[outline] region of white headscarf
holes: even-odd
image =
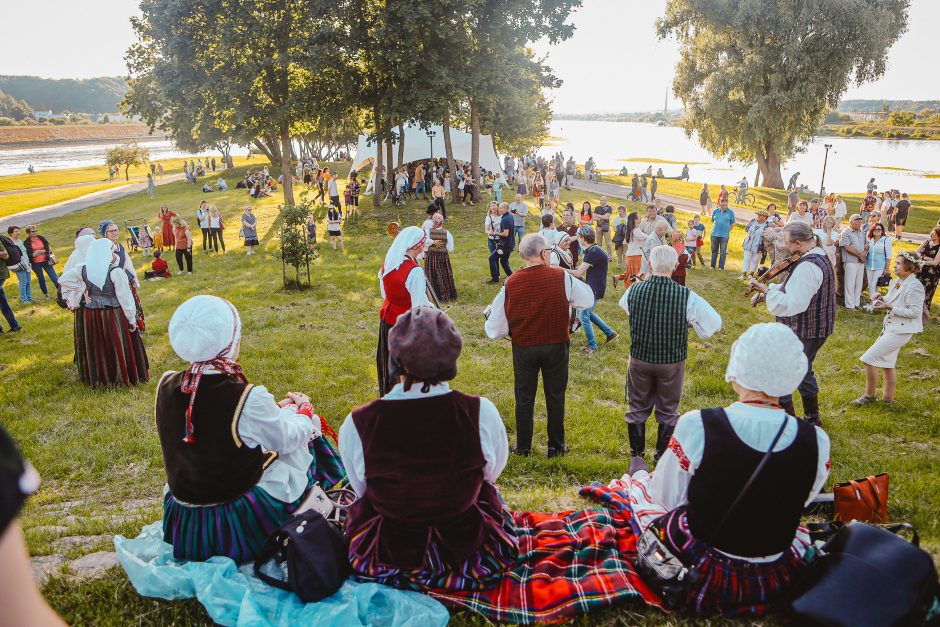
[[[93,242],[96,241],[96,237],[93,233],[83,234],[78,236],[75,241],[74,250],[66,262],[64,267],[64,271],[85,265],[86,258],[88,249]]]
[[[387,253],[383,267],[379,274],[380,278],[398,269],[405,259],[407,251],[412,248],[425,241],[427,236],[424,230],[418,227],[410,226],[401,230],[393,242]]]
[[[102,289],[107,279],[110,270],[112,266],[114,252],[112,242],[105,238],[92,241],[86,252],[84,263],[87,277],[90,282],[100,289]]]
[[[169,341],[175,352],[184,360],[192,363],[209,361],[216,358],[231,359],[239,342],[241,333],[241,321],[237,311],[227,300],[211,295],[198,295],[189,299],[177,308],[169,323],[168,332]]]
[[[770,397],[780,397],[793,392],[801,382],[808,369],[808,361],[801,342],[790,328],[782,324],[774,322],[753,325],[733,343],[725,377],[728,382],[736,382],[741,386],[749,390],[762,392]]]

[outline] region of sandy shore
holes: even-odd
[[[149,136],[149,125],[141,123],[131,123],[129,124],[112,124],[21,126],[0,127],[0,149],[27,148],[64,144],[133,141],[153,141],[165,139],[160,131]]]

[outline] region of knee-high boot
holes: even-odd
[[[794,403],[793,403],[792,399],[788,401],[781,401],[780,404],[782,408],[789,416],[798,417],[796,411]]]
[[[631,449],[631,456],[636,457],[642,457],[645,453],[645,438],[646,426],[644,422],[639,424],[628,424],[628,429],[629,441]]]
[[[817,395],[809,395],[805,396],[801,395],[804,411],[804,419],[808,422],[816,426],[822,426],[819,410],[818,397]]]
[[[654,461],[657,461],[664,453],[675,429],[675,426],[667,426],[662,423],[658,424],[656,448],[656,452],[654,456]]]

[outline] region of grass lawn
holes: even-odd
[[[241,189],[207,195],[187,184],[171,183],[152,201],[142,193],[44,223],[43,232],[64,261],[76,230],[107,217],[117,221],[155,213],[162,201],[195,225],[194,212],[202,198],[218,205],[227,219],[227,253],[217,256],[196,250],[194,274],[144,284],[140,295],[147,314],[146,344],[151,363],[151,383],[140,388],[94,391],[78,384],[73,364],[71,314],[42,299],[30,306],[19,306],[15,278],[4,285],[25,332],[0,336],[0,419],[44,478],[43,486],[28,502],[21,519],[32,555],[54,554],[53,540],[62,535],[116,534],[136,536],[141,526],[161,517],[160,494],[165,479],[161,452],[153,421],[154,387],[162,371],[184,367],[167,344],[166,325],[176,306],[194,294],[209,293],[227,297],[240,309],[244,327],[241,362],[250,381],[269,386],[276,396],[293,389],[309,392],[317,408],[336,428],[349,410],[376,397],[374,354],[380,302],[375,276],[390,242],[384,228],[390,219],[417,225],[424,220],[424,202],[374,210],[367,197],[359,215],[345,224],[346,252],[340,253],[321,243],[311,289],[300,292],[281,290],[281,268],[277,257],[277,197],[255,203],[262,245],[260,254],[246,258],[237,236],[239,215],[249,199]],[[817,359],[824,422],[833,439],[832,478],[839,481],[885,471],[892,474],[890,513],[893,520],[915,523],[928,550],[940,556],[940,420],[936,411],[940,357],[937,321],[901,352],[897,405],[877,404],[858,409],[847,404],[863,391],[864,377],[858,357],[880,333],[882,316],[840,311],[836,331]],[[551,511],[582,506],[575,490],[583,483],[620,476],[626,469],[629,452],[624,414],[624,383],[628,353],[628,319],[616,304],[623,289],[611,289],[597,311],[624,337],[590,358],[576,351],[586,344],[581,333],[573,338],[567,409],[567,439],[573,453],[559,459],[547,460],[543,399],[537,400],[535,454],[527,459],[513,457],[498,483],[512,508]],[[460,299],[450,312],[465,337],[455,388],[489,397],[501,411],[513,441],[514,425],[510,343],[489,341],[484,335],[481,311],[497,293],[488,285],[487,250],[482,224],[485,207],[454,207],[448,213],[457,248],[452,258]],[[765,308],[751,309],[737,280],[743,229],[734,228],[728,271],[690,270],[688,284],[714,305],[724,318],[725,331],[704,342],[692,334],[682,410],[726,405],[735,398],[723,375],[732,342],[752,323],[772,320]],[[207,623],[207,615],[196,602],[162,602],[138,597],[119,568],[103,579],[80,584],[54,579],[43,588],[52,606],[74,625]],[[661,624],[668,620],[657,611],[629,606],[580,619],[577,624]],[[562,193],[563,201],[597,201],[597,195],[578,191]],[[482,624],[469,615],[457,615],[456,624]],[[694,622],[676,615],[668,619],[674,625]],[[133,256],[141,276],[147,260]]]
[[[906,231],[925,234],[940,221],[940,194],[914,194],[911,198],[912,206],[906,226]],[[693,199],[697,202],[702,188],[702,182],[683,181],[672,179],[658,178],[658,193]],[[749,191],[755,194],[755,205],[753,209],[766,207],[771,202],[776,203],[780,209],[786,210],[788,191],[761,187],[750,187]],[[847,203],[848,215],[857,212],[865,194],[843,193],[843,200]],[[631,185],[632,173],[628,176],[622,176],[611,170],[602,176],[603,181],[627,186]],[[721,183],[708,181],[709,190],[714,202],[717,198]],[[801,198],[809,200],[815,196],[812,194],[800,194]],[[730,193],[735,185],[726,182],[726,186]],[[736,206],[732,193],[731,205]]]

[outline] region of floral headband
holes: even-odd
[[[916,256],[915,254],[908,251],[903,251],[898,253],[897,257],[901,258],[915,266],[915,268],[920,269],[923,265],[923,261]]]

